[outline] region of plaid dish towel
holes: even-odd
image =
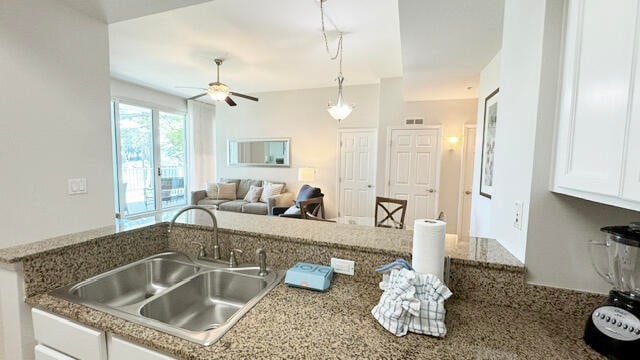
[[[420,304],[419,313],[410,317],[408,327],[409,331],[416,333],[439,337],[445,337],[447,330],[444,322],[446,312],[444,304],[445,300],[453,294],[442,282],[437,276],[430,274],[416,274],[414,281],[415,293],[415,297],[419,300]]]
[[[389,277],[389,282],[381,297],[380,302],[372,309],[371,313],[385,329],[397,336],[402,336],[407,333],[409,325],[409,319],[411,315],[418,316],[420,308],[420,302],[415,296],[416,289],[414,283],[416,275],[414,271],[403,268],[392,270]]]

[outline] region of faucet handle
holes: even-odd
[[[190,243],[196,245],[199,247],[198,256],[199,257],[205,257],[206,255],[205,248],[203,244],[199,242],[193,241]]]
[[[234,267],[238,265],[238,263],[236,255],[237,253],[241,254],[244,252],[240,249],[233,249],[230,251],[229,258],[229,265],[232,267]]]

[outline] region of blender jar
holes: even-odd
[[[614,290],[633,298],[640,299],[640,222],[636,222],[626,226],[615,226],[605,227],[600,230],[607,234],[605,242],[590,242],[590,252],[591,262],[598,274],[614,286]],[[593,249],[596,247],[602,247],[606,248],[608,257],[608,269],[602,269],[595,260],[595,255]]]

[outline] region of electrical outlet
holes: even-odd
[[[68,195],[86,194],[87,192],[87,185],[86,178],[71,178],[69,179],[68,180]]]
[[[519,229],[517,230],[522,230],[523,213],[524,207],[524,202],[522,201],[517,201],[514,203],[513,224],[514,228]]]
[[[331,258],[331,266],[336,274],[337,273],[354,276],[355,264],[355,262],[354,261],[335,258]]]

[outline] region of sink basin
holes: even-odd
[[[199,269],[198,266],[164,258],[154,258],[97,278],[92,279],[73,287],[70,291],[71,295],[83,300],[102,304],[113,307],[119,307],[129,305],[147,299],[187,278],[197,273]]]
[[[268,272],[267,276],[258,276],[259,268],[254,265],[230,267],[228,263],[201,260],[193,261],[186,255],[176,252],[167,252],[149,257],[93,277],[75,284],[54,290],[51,294],[69,301],[87,306],[206,346],[215,342],[261,299],[282,280],[284,272],[267,268]]]
[[[218,328],[249,302],[253,298],[266,288],[268,284],[262,277],[245,275],[244,274],[218,270],[215,270],[200,274],[143,306],[140,311],[141,315],[177,327],[193,331],[205,331]]]

